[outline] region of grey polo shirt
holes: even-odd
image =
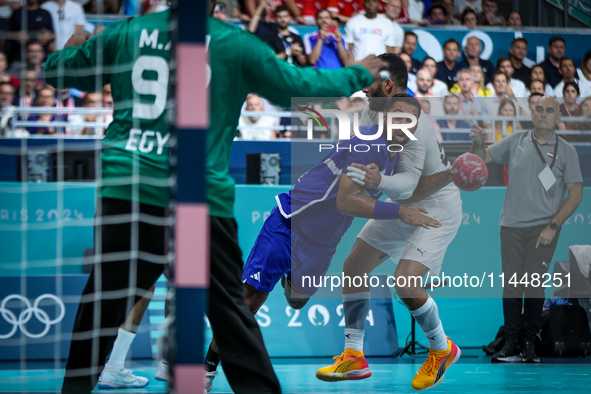
[[[577,151],[571,144],[554,134],[549,140],[538,146],[549,167],[552,162],[552,154],[558,137],[558,153],[552,171],[557,180],[547,192],[538,177],[539,173],[545,168],[533,144],[532,136],[534,131],[527,131],[510,135],[488,147],[494,162],[508,166],[509,179],[505,198],[501,214],[500,226],[513,227],[527,227],[550,223],[564,201],[566,192],[566,183],[582,183],[582,178]]]

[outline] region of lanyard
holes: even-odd
[[[461,93],[457,95],[460,99],[459,102],[461,110],[464,115],[466,114],[463,106],[462,101],[463,95],[462,97]],[[471,93],[470,100],[473,100],[474,95],[475,94]],[[474,105],[472,103],[470,108]]]
[[[569,116],[569,117],[573,117],[572,116],[569,110],[566,105],[566,104],[565,102],[564,107]],[[576,106],[576,110],[574,111],[578,110],[579,106],[577,104]]]
[[[535,138],[535,134],[533,130],[532,131],[532,142],[541,160],[544,165],[548,165],[539,147],[536,139]],[[557,134],[556,137],[556,141],[553,154],[553,158],[551,163],[550,165],[550,169],[552,169],[555,163],[557,155],[558,144],[559,138]]]

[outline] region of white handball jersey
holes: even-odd
[[[434,127],[426,114],[422,113],[418,121],[418,126],[414,134],[417,139],[416,141],[411,140],[406,143],[403,150],[400,154],[398,165],[400,170],[403,171],[407,168],[412,167],[417,168],[422,170],[422,176],[429,176],[446,170],[450,164],[447,159],[443,148],[437,138]],[[383,116],[381,112],[371,111],[367,105],[361,116],[360,125],[367,126],[374,125],[378,123],[379,116]],[[446,198],[460,192],[452,182],[435,193],[425,199],[425,200]]]

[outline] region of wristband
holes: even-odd
[[[374,211],[374,220],[384,220],[399,219],[399,212],[400,204],[396,203],[392,203],[380,201],[376,201]]]

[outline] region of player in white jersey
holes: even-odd
[[[433,126],[424,113],[419,119],[414,141],[408,141],[400,155],[398,173],[393,176],[382,176],[373,165],[364,166],[353,164],[357,169],[349,176],[359,184],[369,188],[374,187],[388,195],[391,199],[409,205],[419,204],[427,209],[429,215],[442,223],[441,228],[426,230],[409,227],[397,220],[378,222],[370,219],[360,233],[343,268],[345,276],[351,277],[368,275],[388,258],[398,263],[394,278],[397,292],[429,339],[430,351],[427,360],[419,370],[411,384],[416,390],[424,390],[440,383],[449,367],[459,359],[462,351],[445,335],[438,313],[437,305],[422,288],[419,279],[428,273],[435,275],[439,274],[446,249],[453,239],[461,223],[462,211],[459,190],[451,183],[451,171],[443,149],[438,141]],[[369,310],[370,300],[369,287],[354,287],[345,282],[343,289],[343,304],[345,316],[345,351],[334,364],[317,370],[316,376],[321,380],[332,381],[364,379],[371,375],[363,350],[364,324]],[[394,75],[393,79],[377,81],[366,90],[370,102],[361,116],[360,125],[376,124],[381,109],[379,98],[392,96],[404,92],[406,87]],[[400,59],[393,58],[388,62],[395,63]],[[428,178],[420,176],[436,175]]]

